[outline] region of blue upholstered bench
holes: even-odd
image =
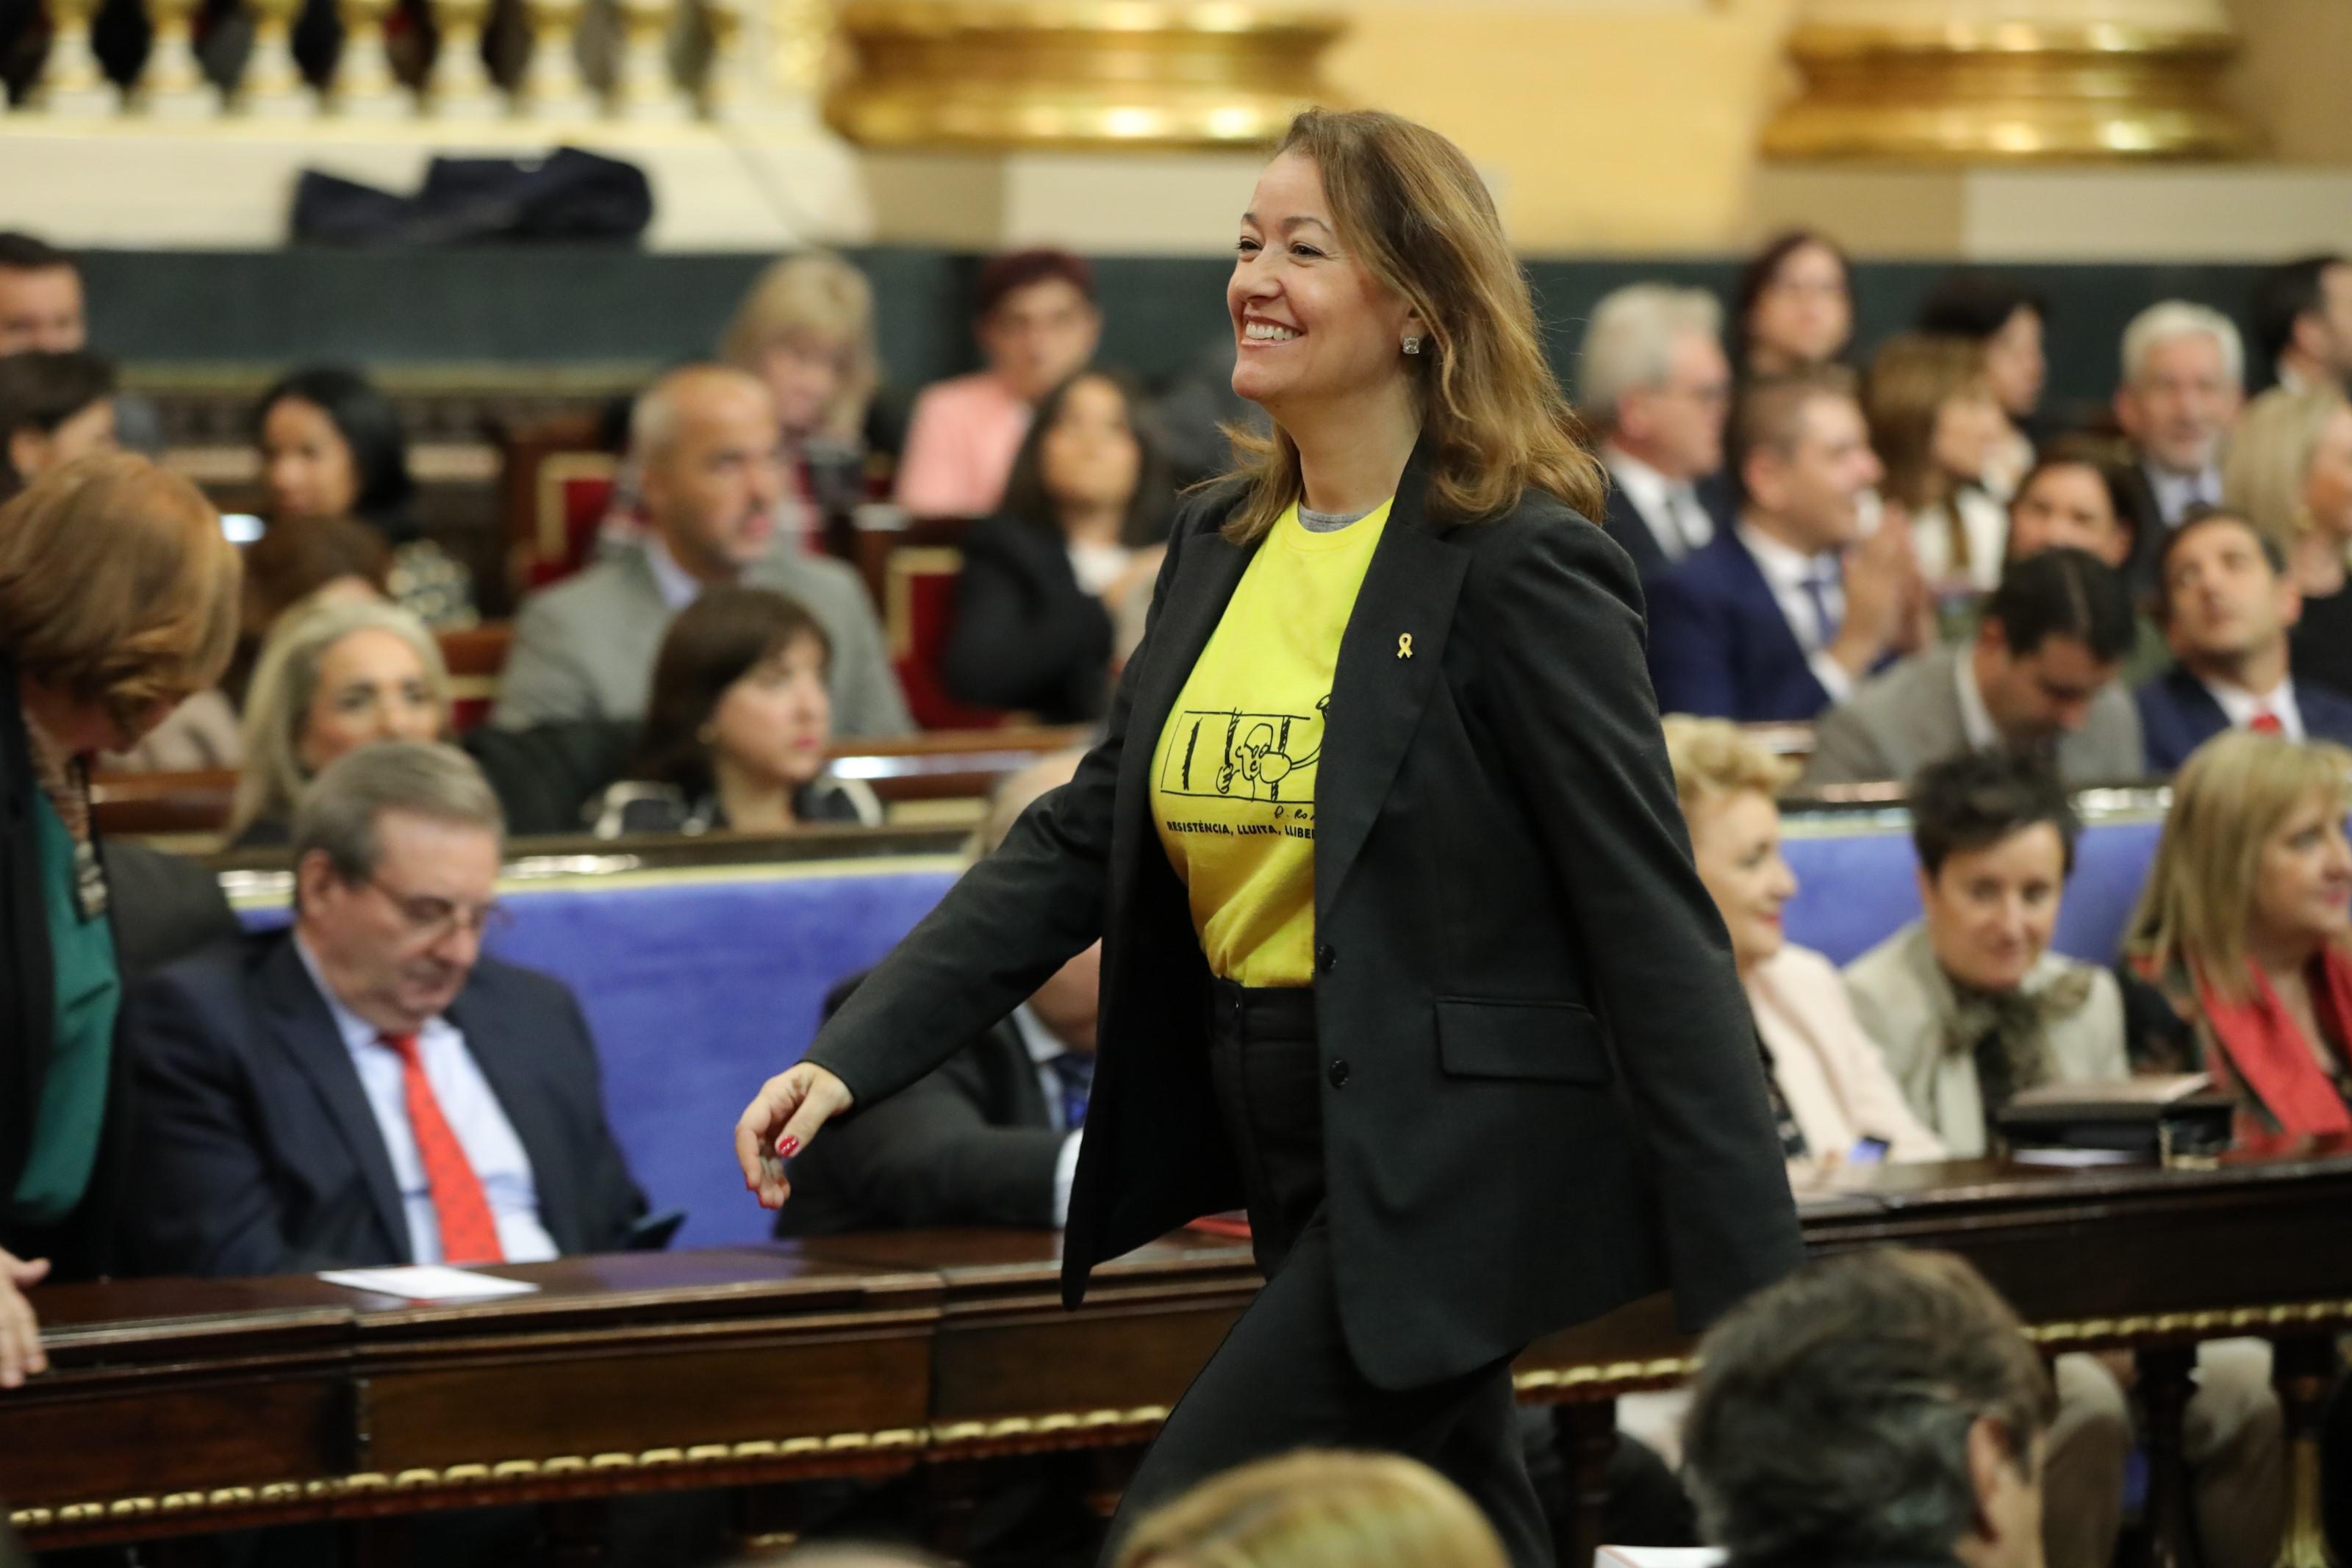
[[[515,920],[495,942],[499,956],[562,977],[578,994],[601,1045],[614,1130],[656,1207],[688,1210],[679,1246],[714,1246],[764,1239],[768,1218],[745,1195],[728,1142],[732,1122],[761,1081],[797,1059],[813,1037],[824,992],[842,977],[873,965],[942,894],[958,872],[950,859],[866,860],[572,878],[513,884],[505,895]],[[1790,938],[1844,963],[1919,912],[1908,831],[1895,816],[1791,823],[1786,852],[1802,885],[1787,918]],[[2112,958],[2157,839],[2156,821],[2105,821],[2085,832],[2056,938],[2060,950],[2101,964]],[[281,922],[283,908],[247,911],[253,924]]]

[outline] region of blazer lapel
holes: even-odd
[[[1415,728],[1440,678],[1447,635],[1469,558],[1432,532],[1424,520],[1425,456],[1418,448],[1401,482],[1397,497],[1358,594],[1339,653],[1316,788],[1315,886],[1318,925],[1321,925],[1370,833]]]
[[[414,1260],[406,1215],[379,1124],[333,1015],[289,936],[281,937],[259,967],[258,981],[268,1018],[280,1049],[292,1060],[316,1089],[357,1164],[379,1221],[400,1260]]]
[[[471,980],[447,1009],[446,1018],[464,1035],[466,1046],[514,1131],[530,1165],[540,1218],[560,1252],[571,1255],[587,1249],[573,1171],[563,1156],[566,1145],[554,1117],[552,1098],[538,1082],[530,1057],[530,1042],[523,1034],[505,1027],[497,1010],[485,1005]]]
[[[1727,553],[1729,564],[1750,607],[1755,620],[1766,629],[1765,637],[1780,647],[1780,662],[1793,666],[1819,689],[1818,678],[1812,675],[1805,648],[1790,624],[1769,579],[1746,545],[1734,535]],[[1827,692],[1821,694],[1825,704]]]
[[[1171,710],[1224,612],[1256,548],[1235,547],[1213,528],[1183,541],[1175,573],[1148,645],[1129,712],[1122,763],[1121,796],[1130,800],[1148,800],[1150,765]]]

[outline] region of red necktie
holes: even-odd
[[[2282,735],[2285,732],[2283,721],[2273,713],[2267,710],[2255,712],[2249,721],[2248,727],[2253,733],[2274,736]]]
[[[383,1035],[381,1040],[401,1057],[406,1111],[439,1228],[442,1260],[451,1264],[497,1262],[504,1260],[493,1216],[478,1177],[441,1111],[422,1066],[416,1037]]]

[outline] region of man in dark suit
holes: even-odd
[[[792,1165],[794,1199],[780,1212],[775,1229],[780,1238],[889,1229],[963,1227],[1059,1228],[1066,1219],[1092,1073],[1100,977],[1099,942],[1070,959],[1016,1010],[905,1091],[845,1119]],[[1050,755],[1003,782],[974,846],[982,856],[993,852],[1024,809],[1072,777],[1081,753]],[[824,1004],[828,1019],[863,980],[861,974],[836,987]]]
[[[2352,700],[2315,685],[2295,682],[2291,673],[2288,632],[2301,614],[2301,597],[2275,545],[2231,513],[2210,509],[2193,514],[2167,538],[2157,559],[2161,612],[2177,665],[2137,693],[2149,770],[2169,774],[2206,740],[2231,727],[2352,745]]]
[[[1892,654],[1906,652],[1925,642],[1925,599],[1906,524],[1895,515],[1864,538],[1863,499],[1883,476],[1848,374],[1831,368],[1755,384],[1744,395],[1733,421],[1733,456],[1747,496],[1736,525],[1649,585],[1648,662],[1660,710],[1751,722],[1808,720],[1851,695],[1857,682]]]
[[[2153,600],[2158,591],[2157,560],[2164,537],[2197,507],[2221,504],[2221,454],[2243,402],[2244,354],[2242,339],[2231,319],[2207,307],[2169,299],[2145,310],[2127,326],[2122,346],[2123,381],[2114,396],[2113,412],[2134,449],[2136,460],[2129,473],[2135,527],[2135,551],[2127,574],[2142,597]]]
[[[123,1024],[140,1089],[136,1145],[142,1151],[142,1206],[132,1222],[134,1255],[146,1272],[237,1277],[344,1266],[531,1260],[624,1247],[646,1206],[606,1126],[593,1043],[575,1001],[557,981],[481,956],[502,848],[497,801],[472,762],[451,747],[388,742],[347,755],[324,771],[305,796],[295,822],[296,912],[291,931],[245,937],[171,965],[131,992]]]
[[[1580,397],[1585,413],[1604,437],[1600,455],[1611,478],[1603,527],[1632,557],[1645,580],[1678,564],[1729,524],[1710,507],[1699,486],[1722,468],[1724,430],[1730,403],[1732,372],[1720,343],[1722,308],[1707,291],[1640,283],[1613,292],[1595,306],[1580,353]]]
[[[2264,272],[2251,301],[2258,362],[2270,370],[2277,385],[2294,392],[2335,386],[2352,392],[2352,256],[2322,253],[2287,262]]]

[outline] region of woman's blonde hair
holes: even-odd
[[[1508,1562],[1491,1526],[1461,1491],[1428,1467],[1400,1456],[1308,1450],[1247,1465],[1210,1479],[1144,1519],[1119,1551],[1116,1568],[1504,1568]]]
[[[2242,1002],[2252,995],[2247,974],[2250,928],[2264,850],[2294,813],[2315,802],[2339,820],[2352,803],[2352,751],[2330,743],[2297,743],[2283,737],[2234,729],[2212,738],[2195,751],[2172,781],[2172,800],[2126,944],[2126,953],[2158,976],[2181,967],[2228,1000]]]
[[[877,381],[872,288],[860,271],[838,256],[826,252],[810,252],[778,260],[763,271],[741,301],[722,337],[721,355],[727,362],[757,375],[765,351],[782,343],[808,338],[841,357],[842,382],[824,416],[827,434],[846,439],[859,434]]]
[[[1801,769],[1787,759],[1771,753],[1731,721],[1672,714],[1663,718],[1663,730],[1678,797],[1686,819],[1700,804],[1753,789],[1773,798],[1795,781]]]
[[[1988,384],[1982,344],[1958,337],[1906,332],[1888,340],[1873,360],[1866,380],[1864,403],[1872,445],[1886,469],[1885,493],[1906,507],[1920,510],[1948,501],[1955,485],[1938,470],[1932,453],[1939,412],[1948,401],[1979,384]],[[1955,518],[1955,543],[1964,542]]]
[[[225,538],[216,511],[191,483],[135,454],[110,453],[86,456],[52,469],[0,509],[0,652],[33,680],[107,709],[124,725],[161,702],[173,702],[216,683],[232,655],[237,629],[241,569],[236,548]]]
[[[227,833],[233,841],[257,821],[289,819],[310,776],[300,761],[300,739],[317,691],[320,668],[333,645],[358,630],[382,630],[398,637],[415,653],[446,724],[452,700],[446,666],[435,637],[414,614],[388,602],[330,591],[298,603],[273,627],[260,652],[247,695],[244,717],[245,761],[234,797]]]
[[[2314,523],[2303,499],[2315,450],[2328,421],[2351,405],[2338,388],[2324,386],[2297,392],[2278,387],[2253,400],[2245,409],[2231,435],[2223,467],[2223,505],[2284,551],[2292,551]]]
[[[1377,282],[1401,298],[1425,323],[1430,336],[1418,355],[1400,360],[1413,376],[1430,462],[1429,510],[1439,519],[1459,523],[1494,517],[1512,508],[1528,487],[1547,491],[1591,519],[1601,517],[1605,493],[1601,466],[1585,444],[1583,430],[1549,367],[1527,282],[1509,247],[1491,196],[1465,153],[1437,132],[1388,112],[1312,110],[1296,118],[1276,154],[1298,153],[1316,164],[1340,239]],[[1242,544],[1261,537],[1303,493],[1297,448],[1277,423],[1269,435],[1229,430],[1247,494],[1226,526],[1227,538]]]

